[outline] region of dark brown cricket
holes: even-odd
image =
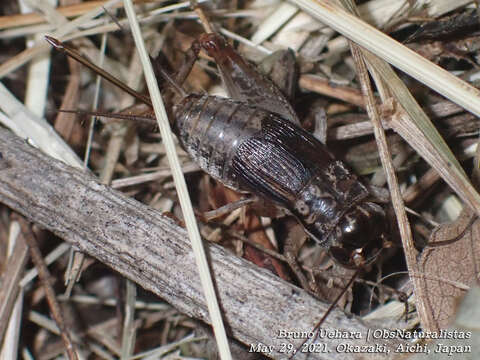
[[[380,206],[368,200],[369,192],[343,162],[336,160],[321,142],[297,125],[298,121],[289,103],[272,83],[265,80],[218,34],[205,34],[200,37],[192,47],[197,52],[200,47],[206,50],[215,59],[230,94],[241,101],[208,96],[190,95],[183,98],[174,108],[174,128],[184,148],[203,170],[229,187],[238,191],[251,192],[275,203],[286,209],[296,217],[310,236],[320,245],[328,249],[334,259],[346,267],[358,268],[375,260],[387,239],[387,230],[384,211]],[[253,105],[243,99],[254,99]],[[266,83],[262,89],[257,85]]]
[[[306,131],[278,115],[239,101],[211,96],[190,94],[174,107],[175,120],[174,129],[185,149],[205,172],[234,190],[256,194],[289,210],[301,223],[306,231],[319,245],[328,248],[334,259],[346,267],[357,268],[375,260],[386,239],[385,214],[380,206],[366,200],[369,196],[367,189],[343,163],[335,159],[323,144]]]
[[[221,70],[223,79],[229,91],[237,100],[213,96],[181,93],[182,97],[171,111],[173,128],[184,148],[203,170],[227,186],[237,191],[253,193],[286,209],[297,218],[309,235],[320,245],[328,249],[332,257],[345,267],[361,268],[375,260],[385,244],[387,237],[387,229],[384,211],[380,206],[368,200],[370,194],[366,188],[346,166],[343,162],[336,160],[321,142],[300,127],[295,113],[281,92],[270,82],[257,73],[253,67],[242,59],[222,37],[216,34],[204,34],[193,44],[190,53],[194,59],[202,47],[215,59]],[[55,39],[47,37],[49,43],[87,65],[74,51]],[[92,67],[96,72],[128,91],[133,91],[109,75]],[[183,69],[176,77],[181,83],[188,73]],[[139,94],[138,99],[151,106],[150,101]]]

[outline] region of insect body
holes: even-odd
[[[343,265],[349,267],[360,267],[374,260],[381,248],[386,232],[383,208],[366,200],[369,194],[363,184],[312,135],[279,115],[239,101],[211,96],[191,94],[175,106],[175,130],[183,146],[204,171],[233,189],[256,194],[289,210],[302,224],[308,234],[322,246],[328,248],[332,256]]]
[[[343,163],[335,159],[321,142],[297,125],[298,121],[292,109],[279,90],[269,83],[264,86],[265,102],[261,95],[263,79],[218,35],[207,34],[191,47],[195,56],[202,47],[218,60],[230,92],[243,100],[251,95],[254,99],[253,105],[243,101],[196,94],[185,95],[173,108],[173,127],[182,145],[203,170],[229,187],[239,191],[253,193],[273,202],[286,209],[297,218],[309,235],[319,244],[328,249],[334,259],[346,267],[359,268],[375,260],[386,240],[386,224],[384,212],[380,206],[368,201],[369,193],[365,187]],[[147,104],[151,102],[103,72],[86,62],[70,48],[55,39],[47,37],[47,41],[60,51],[64,51]],[[177,79],[184,78],[187,72],[183,71]]]

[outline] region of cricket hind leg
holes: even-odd
[[[175,81],[179,84],[183,84],[186,79],[190,73],[195,63],[198,59],[198,55],[200,51],[200,45],[198,40],[194,40],[190,47],[185,54],[184,62],[177,72],[175,76]]]
[[[278,50],[264,58],[258,65],[258,69],[261,73],[272,81],[284,95],[288,101],[292,102],[294,100],[298,79],[298,68],[295,57],[295,53],[290,48],[285,50]]]
[[[202,34],[198,39],[198,43],[207,54],[214,59],[220,72],[220,76],[229,96],[240,101],[247,102],[251,105],[277,114],[290,121],[296,124],[300,124],[298,117],[287,99],[282,92],[272,81],[262,74],[257,71],[256,67],[248,62],[220,35],[216,33]],[[284,70],[276,70],[276,72],[284,73]],[[285,84],[293,82],[286,80]]]
[[[286,232],[287,234],[283,243],[283,254],[290,269],[297,279],[300,285],[303,289],[312,293],[317,297],[321,298],[318,287],[314,279],[309,280],[305,274],[298,260],[298,255],[301,249],[306,242],[308,238],[303,229],[294,219],[286,219],[288,228]]]
[[[165,90],[170,89],[172,93],[185,97],[187,92],[182,88],[183,84],[192,70],[193,67],[198,58],[198,55],[200,50],[200,46],[197,40],[195,40],[185,54],[185,58],[183,63],[174,75],[169,75],[161,64],[160,56],[151,59],[155,74],[158,80],[162,78],[168,82],[168,85]],[[165,88],[163,84],[159,83],[159,87]]]

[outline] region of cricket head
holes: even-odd
[[[371,202],[366,202],[358,205],[349,212],[344,215],[337,225],[335,231],[335,235],[336,239],[330,248],[330,253],[335,260],[344,266],[350,268],[359,268],[364,267],[374,262],[378,257],[382,250],[388,246],[387,236],[388,232],[388,227],[384,211],[379,205]]]
[[[218,34],[214,33],[207,33],[202,35],[197,39],[195,47],[196,45],[198,49],[203,49],[211,57],[212,57],[219,66],[222,64],[229,66],[238,66],[238,64],[243,64],[244,60],[231,46],[226,40],[225,38]]]

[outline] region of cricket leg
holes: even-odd
[[[278,87],[270,80],[265,76],[259,73],[254,66],[241,57],[229,43],[221,36],[215,33],[208,33],[200,36],[198,42],[202,49],[206,51],[216,62],[223,82],[228,92],[229,96],[237,100],[247,102],[252,105],[277,114],[290,121],[296,124],[300,124],[298,117],[289,102]]]
[[[202,219],[207,222],[215,219],[230,213],[235,210],[255,202],[258,200],[256,196],[252,196],[230,203],[229,203],[214,210],[209,211],[205,212],[201,215]]]
[[[288,264],[300,283],[300,284],[304,289],[313,293],[319,297],[318,289],[315,282],[309,282],[307,278],[301,268],[297,260],[297,256],[300,249],[306,241],[307,237],[305,234],[298,236],[299,231],[294,231],[297,229],[292,229],[286,237],[283,249],[283,254]],[[298,224],[293,225],[298,227]]]

